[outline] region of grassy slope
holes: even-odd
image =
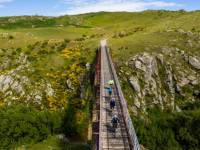
[[[21,147],[19,147],[23,150],[27,149],[32,150],[50,150],[48,149],[61,150],[65,149],[69,150],[67,149],[72,150],[78,150],[76,149],[88,150],[88,146],[86,144],[78,143],[69,143],[65,145],[60,142],[56,137],[49,137],[48,139],[40,143],[32,145],[25,145]]]
[[[195,28],[198,32],[200,29],[200,25],[196,23],[197,18],[200,18],[200,13],[192,13],[180,14],[176,12],[167,12],[163,15],[159,17],[158,12],[150,12],[150,14],[147,13],[149,12],[144,12],[143,16],[147,16],[140,20],[135,22],[141,24],[145,29],[145,30],[141,32],[137,32],[129,36],[122,38],[114,39],[110,39],[110,43],[114,50],[113,52],[116,56],[116,59],[121,58],[120,56],[124,53],[126,53],[126,56],[123,56],[122,60],[125,60],[132,55],[140,51],[144,51],[146,47],[150,48],[152,51],[157,50],[153,47],[156,46],[168,46],[172,45],[171,39],[172,40],[180,37],[180,35],[174,32],[169,32],[171,33],[165,32],[165,31],[169,29],[177,29],[181,28],[185,30],[186,31],[192,30],[193,28],[194,27],[190,25],[195,25]],[[186,41],[177,41],[179,44],[178,48],[179,47],[187,51],[188,50],[184,43]],[[119,50],[119,47],[122,47],[126,46],[129,48],[126,50]],[[134,28],[134,24],[133,22],[133,26],[130,24],[128,24],[129,27]],[[125,27],[120,29],[118,30],[124,30],[127,28]]]
[[[180,28],[186,31],[193,30],[196,32],[200,32],[200,12],[187,12],[189,13],[181,12],[155,11],[146,11],[139,13],[108,13],[104,12],[98,13],[93,13],[76,16],[65,16],[57,18],[53,18],[55,19],[53,23],[44,25],[41,21],[38,26],[34,28],[30,25],[23,25],[23,20],[21,23],[12,25],[11,28],[0,28],[0,34],[7,33],[14,36],[14,39],[9,40],[0,38],[0,48],[21,47],[25,47],[29,44],[35,43],[36,41],[40,41],[54,39],[58,40],[67,39],[74,40],[83,37],[83,35],[90,37],[80,42],[84,45],[85,48],[89,48],[91,52],[97,47],[98,43],[101,38],[108,38],[108,42],[112,50],[112,54],[116,62],[127,61],[128,58],[137,53],[143,51],[147,51],[146,48],[148,48],[148,51],[153,51],[160,50],[154,46],[167,46],[174,45],[186,51],[192,51],[185,43],[185,39],[178,33],[173,31]],[[68,65],[63,62],[60,59],[59,56],[54,55],[52,56],[48,56],[43,59],[34,65],[44,68],[44,64],[58,65],[54,68],[56,68],[63,64]],[[122,31],[128,32],[133,31],[132,33],[128,35],[121,38],[114,38],[112,37]],[[173,43],[170,41],[174,39],[178,39],[177,43]],[[136,31],[137,27],[142,28],[142,31]],[[62,28],[57,26],[61,24],[65,25]],[[174,29],[172,32],[165,32],[170,29]],[[92,60],[93,54],[88,57]],[[58,64],[54,63],[58,60],[59,60]],[[2,19],[0,19],[0,24],[2,23]]]
[[[137,52],[142,50],[146,47],[154,45],[164,45],[170,44],[169,40],[175,35],[162,32],[168,29],[176,29],[181,28],[187,31],[195,28],[196,31],[200,31],[200,12],[191,12],[187,13],[181,12],[146,11],[141,13],[106,13],[106,12],[86,14],[84,15],[74,16],[70,19],[72,23],[69,23],[69,16],[57,18],[57,22],[65,22],[62,20],[67,20],[68,24],[63,27],[56,27],[56,24],[46,27],[32,28],[28,26],[27,28],[21,28],[18,26],[12,30],[8,29],[1,29],[0,33],[9,33],[13,35],[14,39],[6,43],[7,39],[0,39],[1,48],[12,47],[19,47],[24,46],[28,43],[33,43],[38,40],[59,39],[75,39],[80,38],[84,35],[97,35],[93,38],[88,40],[83,41],[83,43],[90,43],[95,42],[95,44],[91,44],[93,49],[97,43],[100,38],[108,38],[110,46],[115,50],[116,58],[121,58],[118,56],[122,54],[118,49],[123,46],[127,46],[129,48],[124,52],[131,55],[126,55],[127,57],[131,56],[135,52]],[[143,31],[133,33],[128,36],[121,38],[112,38],[114,34],[124,31],[133,31],[139,27],[143,28]],[[78,22],[79,26],[75,26],[73,22]]]

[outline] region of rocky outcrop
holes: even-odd
[[[176,97],[179,95],[184,99],[181,103],[189,101],[193,101],[195,99],[194,95],[195,91],[200,90],[200,89],[196,89],[200,83],[200,76],[196,69],[198,68],[198,64],[199,62],[197,58],[193,56],[190,57],[188,61],[191,62],[185,67],[185,59],[183,56],[187,54],[184,51],[177,48],[171,48],[163,47],[161,53],[143,53],[136,55],[129,60],[126,64],[129,68],[127,71],[127,67],[120,69],[120,75],[123,76],[122,80],[128,80],[133,90],[132,94],[128,97],[133,97],[134,105],[136,108],[141,110],[145,112],[146,108],[151,107],[158,106],[162,109],[168,109],[172,111],[176,111],[180,112],[181,110],[179,98]],[[190,68],[189,64],[193,66],[195,68]],[[190,88],[190,91],[185,89]],[[178,61],[174,60],[178,59]],[[135,109],[131,109],[135,111]]]
[[[129,80],[132,86],[137,93],[140,93],[140,86],[138,82],[138,79],[132,76]]]
[[[17,60],[18,65],[16,68],[9,70],[1,72],[0,73],[0,91],[2,94],[0,95],[1,100],[3,100],[3,103],[9,105],[22,102],[28,104],[32,104],[41,105],[42,103],[44,92],[46,96],[53,96],[55,93],[50,83],[42,79],[38,80],[37,82],[33,82],[29,77],[28,74],[30,74],[35,70],[30,69],[30,64],[27,59],[27,55],[21,54]]]

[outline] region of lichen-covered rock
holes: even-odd
[[[199,70],[200,70],[200,59],[196,58],[198,57],[193,56],[189,56],[189,61],[190,65],[191,65],[195,68]]]
[[[132,86],[137,93],[140,93],[140,86],[138,82],[137,78],[136,78],[132,76],[129,80]]]
[[[190,67],[188,63],[185,63],[185,59],[189,58],[187,53],[177,48],[172,48],[164,47],[162,49],[162,53],[142,53],[138,54],[131,58],[126,64],[125,68],[121,67],[120,75],[122,80],[126,81],[128,80],[133,90],[133,97],[129,100],[133,99],[133,103],[135,107],[145,112],[146,108],[151,107],[158,106],[162,109],[164,109],[181,112],[181,107],[179,107],[180,100],[176,96],[184,97],[184,101],[180,102],[182,103],[195,100],[194,92],[196,90],[200,91],[198,88],[200,83],[200,75],[198,71]],[[197,67],[199,63],[197,57],[190,57],[190,64]],[[168,56],[170,52],[173,57]],[[126,70],[127,66],[131,70]],[[175,61],[176,59],[180,59],[180,61]],[[183,56],[185,57],[183,60]],[[129,72],[129,74],[126,73]]]
[[[47,96],[52,96],[55,94],[54,90],[49,82],[45,82],[41,79],[35,82],[32,81],[28,75],[32,72],[32,69],[30,69],[30,64],[27,59],[27,56],[24,54],[20,54],[16,62],[17,62],[18,66],[15,68],[11,70],[7,70],[2,72],[0,72],[0,92],[4,94],[0,96],[2,100],[3,99],[5,104],[10,105],[17,103],[22,103],[31,104],[42,105],[43,98],[44,96],[44,92],[45,92]],[[8,66],[3,66],[6,68],[4,69],[9,68],[9,64]]]
[[[66,136],[65,134],[60,134],[56,136],[58,137],[57,138],[61,141],[65,143],[69,142],[69,141]]]
[[[46,88],[46,92],[47,96],[53,96],[55,93],[54,89],[53,89],[51,84],[49,83],[47,83]]]
[[[73,89],[71,80],[69,79],[67,79],[67,85],[68,89]]]

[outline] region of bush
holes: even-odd
[[[134,122],[136,126],[136,130],[137,134],[140,144],[145,145],[143,146],[150,150],[167,150],[171,149],[178,150],[181,148],[175,138],[175,136],[173,132],[173,130],[171,130],[169,122],[167,122],[168,117],[163,114],[160,113],[160,111],[157,111],[157,115],[155,112],[151,112],[148,119],[150,120],[146,121],[148,120],[135,120]],[[159,116],[160,114],[160,118]]]
[[[172,149],[176,150],[182,149],[186,150],[186,149],[190,150],[195,149],[200,149],[200,127],[199,129],[200,123],[200,113],[199,109],[190,111],[184,111],[180,113],[171,113],[163,112],[158,109],[150,109],[149,112],[148,119],[134,119],[134,123],[136,128],[137,135],[140,142],[145,147],[150,150],[165,150]]]
[[[10,34],[8,38],[11,40],[15,38],[11,35]]]
[[[175,135],[176,133],[176,138],[178,142],[179,142],[183,149],[200,149],[200,137],[199,132],[200,134],[200,127],[199,129],[200,123],[200,111],[198,110],[194,111],[190,111],[184,112],[180,114],[177,114],[174,120],[173,121],[173,128]]]
[[[0,109],[0,149],[2,148],[4,149],[9,148],[27,143],[34,143],[39,142],[45,139],[50,135],[60,132],[63,129],[61,128],[62,122],[62,117],[61,113],[55,113],[47,111],[43,111],[41,112],[32,107],[28,107],[20,105],[16,106],[12,106],[3,108]]]
[[[70,41],[70,39],[64,39],[65,44],[66,43],[69,43]]]

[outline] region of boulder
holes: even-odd
[[[182,87],[190,83],[191,82],[187,79],[189,78],[183,77],[182,77],[179,82],[179,86]]]
[[[145,71],[145,70],[142,65],[142,62],[137,60],[135,62],[135,68]]]
[[[181,112],[182,111],[179,107],[179,106],[176,105],[176,110],[177,112]]]
[[[129,80],[130,83],[134,89],[137,93],[140,93],[140,86],[138,82],[138,79],[132,76]]]
[[[141,106],[141,105],[138,99],[136,97],[134,100],[134,105],[138,108],[142,107]]]
[[[189,62],[189,56],[187,54],[183,54],[182,56],[186,62]]]
[[[181,89],[179,85],[177,83],[175,89],[177,92],[181,92]]]
[[[200,59],[196,58],[198,57],[192,56],[194,57],[190,56],[189,57],[189,64],[193,66],[195,68],[199,70],[200,70]]]
[[[68,89],[72,89],[72,83],[70,79],[67,80],[67,85]]]
[[[57,138],[61,141],[65,143],[69,142],[69,141],[65,135],[66,134],[60,134],[56,136],[58,137]]]
[[[126,36],[127,33],[125,31],[121,31],[120,33],[119,31],[119,37],[123,37]]]
[[[54,91],[50,83],[47,83],[46,88],[46,92],[47,96],[53,96],[54,95]]]

